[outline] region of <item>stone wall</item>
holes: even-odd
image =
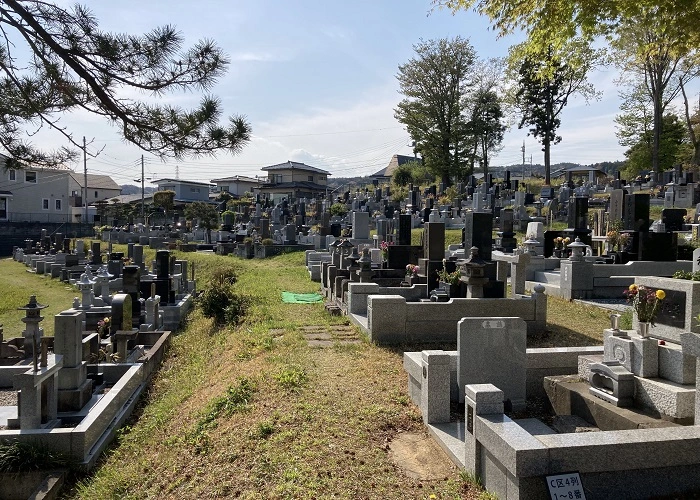
[[[511,316],[516,316],[525,320],[528,334],[544,331],[546,320],[546,311],[547,303],[546,296],[541,292],[535,292],[530,296],[521,296],[514,298],[491,299],[485,298],[463,298],[451,299],[447,302],[409,302],[403,297],[396,295],[369,295],[367,301],[367,332],[371,341],[380,344],[422,343],[429,342],[456,342],[458,321],[465,317],[501,316],[505,310]]]

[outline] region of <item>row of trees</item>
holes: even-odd
[[[529,127],[529,132],[543,144],[546,183],[549,184],[551,146],[560,141],[557,130],[561,122],[561,112],[572,95],[579,94],[588,99],[597,97],[593,87],[586,79],[587,72],[601,60],[601,53],[591,49],[578,38],[556,52],[551,45],[538,55],[525,51],[523,46],[514,46],[508,61],[497,59],[479,60],[468,40],[457,37],[453,39],[422,41],[414,47],[417,56],[399,67],[398,80],[404,97],[395,110],[395,117],[405,125],[414,142],[415,151],[421,154],[425,166],[448,186],[454,178],[464,178],[474,172],[477,165],[487,174],[490,156],[500,150],[509,114],[519,114],[518,128]],[[576,64],[569,63],[576,58]]]
[[[530,133],[539,138],[545,152],[545,163],[548,167],[548,148],[560,140],[555,133],[560,121],[559,113],[571,95],[579,93],[588,99],[596,95],[584,77],[599,62],[613,63],[623,76],[618,83],[626,89],[621,93],[624,103],[617,120],[620,143],[629,147],[627,154],[631,171],[643,167],[658,172],[673,163],[684,162],[695,167],[700,166],[700,117],[688,102],[687,86],[700,72],[700,23],[700,2],[668,0],[608,0],[604,2],[591,2],[587,0],[550,0],[543,2],[532,0],[433,0],[434,7],[445,7],[454,11],[473,9],[490,18],[494,29],[502,36],[518,31],[528,33],[528,40],[511,51],[508,66],[515,91],[504,95],[503,102],[510,102],[520,114],[519,127],[530,126]],[[602,39],[608,47],[604,54],[591,48]],[[682,111],[673,110],[673,103],[680,99]]]

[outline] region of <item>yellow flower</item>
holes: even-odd
[[[658,300],[662,300],[664,299],[666,295],[664,290],[658,289],[656,292],[656,297]]]
[[[637,285],[635,284],[631,284],[629,287],[629,291],[634,292],[638,291],[637,290]]]

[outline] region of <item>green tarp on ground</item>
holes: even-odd
[[[318,293],[296,293],[284,291],[282,293],[282,298],[283,302],[288,303],[314,303],[322,301],[323,299],[322,295]]]

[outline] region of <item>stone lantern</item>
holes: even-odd
[[[37,370],[37,364],[38,348],[43,336],[43,329],[39,327],[39,323],[45,319],[41,315],[41,310],[49,306],[38,303],[35,295],[32,295],[26,305],[16,309],[25,311],[25,317],[20,320],[26,325],[23,333],[24,339],[24,348],[25,356],[32,354],[34,358],[34,369]]]
[[[341,243],[341,240],[337,239],[327,246],[329,246],[329,250],[331,254],[331,262],[333,266],[340,267],[341,260],[341,256],[339,247]]]
[[[351,250],[354,246],[348,239],[344,239],[338,246],[338,250],[340,251],[341,259],[341,263],[340,268],[347,268],[349,264],[347,257],[351,254]]]
[[[95,282],[91,273],[89,265],[86,265],[86,272],[81,275],[80,279],[76,283],[82,295],[82,299],[80,307],[82,309],[89,309],[92,305],[93,290],[93,286]]]
[[[369,248],[363,248],[362,255],[358,261],[359,269],[356,274],[359,276],[359,281],[362,283],[370,282],[373,273],[371,267],[371,258],[369,252]]]
[[[106,265],[101,266],[97,273],[96,277],[96,281],[100,287],[101,297],[102,300],[105,305],[109,304],[110,295],[109,292],[109,281],[115,276],[108,272],[108,269]]]
[[[470,257],[464,261],[460,262],[462,275],[460,279],[467,285],[467,298],[483,298],[483,286],[489,281],[485,276],[485,267],[486,263],[478,255],[479,250],[476,246],[470,248]]]
[[[361,257],[357,250],[357,246],[353,246],[350,254],[347,258],[348,264],[348,269],[350,273],[350,281],[355,281],[356,277],[356,272],[359,268],[358,262]]]
[[[573,262],[579,262],[583,261],[583,253],[587,246],[581,242],[579,237],[576,237],[574,242],[569,244],[567,248],[571,249],[571,254],[569,260]]]
[[[532,204],[535,205],[536,212],[536,216],[538,217],[542,217],[542,211],[543,203],[540,199],[536,201]]]
[[[535,248],[539,245],[539,242],[533,238],[531,238],[524,241],[523,244],[526,248],[526,252],[528,255],[535,256],[536,254]]]

